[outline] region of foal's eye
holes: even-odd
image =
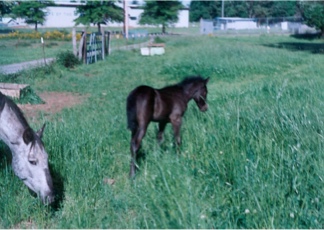
[[[37,166],[37,161],[35,160],[29,160],[29,162],[30,164],[35,166],[36,164]]]

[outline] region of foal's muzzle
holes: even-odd
[[[197,104],[200,110],[200,111],[204,112],[207,111],[208,107],[208,103],[207,105],[206,100],[204,97],[200,96],[199,98],[200,99],[196,101]]]
[[[204,112],[208,110],[208,104],[207,103],[202,106],[198,108],[200,108],[200,111]]]

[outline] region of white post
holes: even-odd
[[[124,9],[124,32],[123,30],[126,39],[128,39],[128,11],[127,0],[125,0],[123,1]]]

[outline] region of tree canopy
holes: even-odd
[[[13,18],[15,18],[19,17],[25,19],[26,24],[35,24],[35,29],[37,32],[38,26],[40,23],[42,26],[46,19],[46,12],[45,10],[47,6],[52,5],[53,5],[53,2],[49,1],[21,1],[23,2],[18,2],[12,9]]]
[[[2,17],[2,16],[11,12],[11,9],[13,5],[13,2],[0,1],[0,17]]]
[[[208,19],[212,19],[216,17],[221,15],[221,1],[191,1],[190,6],[190,16],[189,14],[190,20],[191,22],[198,21],[201,19],[199,18]]]
[[[224,1],[224,17],[242,17],[246,18],[261,17],[283,17],[294,16],[298,10],[297,5],[297,1]],[[216,17],[221,17],[222,1],[191,1],[190,6],[190,21],[192,22],[201,20],[199,18],[208,19],[212,19]]]
[[[300,4],[302,12],[302,15],[304,19],[306,24],[317,29],[321,31],[321,37],[324,38],[324,2],[309,2],[304,1],[306,2],[301,2]]]
[[[101,26],[101,24],[106,24],[109,22],[122,22],[123,20],[123,9],[115,4],[117,0],[110,0],[108,1],[87,1],[86,5],[81,5],[77,7],[76,13],[80,14],[79,15],[74,21],[75,21],[77,25],[80,24],[89,25],[90,23],[97,24],[98,28],[98,32],[100,32]]]
[[[182,3],[178,1],[163,1],[145,0],[144,11],[141,15],[140,21],[139,23],[143,25],[147,24],[150,25],[162,25],[162,33],[166,33],[166,27],[170,24],[174,23],[178,21],[178,14],[179,10],[183,7]]]

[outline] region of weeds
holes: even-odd
[[[74,68],[76,66],[81,64],[81,61],[72,53],[74,52],[68,51],[63,51],[58,54],[56,59],[57,63],[67,68]]]

